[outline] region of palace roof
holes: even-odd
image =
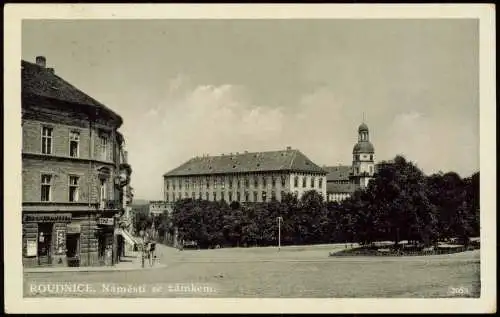
[[[282,171],[311,173],[315,173],[325,175],[326,171],[314,163],[301,152],[290,148],[286,150],[247,153],[233,153],[217,156],[205,156],[193,158],[176,168],[165,174],[166,177],[177,176],[205,175],[220,174],[248,173]]]
[[[336,166],[327,166],[322,168],[328,173],[326,176],[327,182],[330,181],[345,180],[349,180],[349,175],[351,171],[351,166],[345,165],[340,165]]]
[[[347,193],[351,194],[352,193],[357,189],[360,187],[356,185],[351,183],[343,184],[342,183],[338,184],[330,182],[327,182],[327,193],[339,193],[337,194],[343,193]]]

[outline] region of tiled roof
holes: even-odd
[[[327,193],[352,193],[359,187],[356,185],[351,183],[347,184],[337,184],[330,182],[328,182],[327,185]]]
[[[166,176],[177,176],[200,175],[237,173],[242,173],[280,171],[292,171],[299,172],[320,173],[325,175],[326,171],[314,163],[298,150],[288,149],[288,150],[247,153],[228,154],[219,156],[213,156],[195,157],[178,167],[163,175]]]
[[[116,113],[98,101],[89,96],[60,77],[54,74],[52,69],[39,66],[39,65],[22,60],[21,62],[22,84],[22,95],[33,95],[62,101],[92,107],[98,109],[103,110],[122,123],[122,118]]]
[[[331,166],[323,167],[323,168],[328,174],[326,175],[327,181],[340,180],[349,180],[349,174],[351,170],[351,166],[345,165],[340,165],[338,166]]]

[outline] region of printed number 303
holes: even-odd
[[[464,295],[469,294],[469,292],[468,288],[462,287],[450,287],[449,289],[449,293],[452,295]]]

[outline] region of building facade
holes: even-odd
[[[241,203],[269,201],[275,199],[280,201],[286,193],[293,193],[300,198],[306,191],[314,190],[326,197],[326,171],[314,163],[299,151],[289,147],[285,150],[251,153],[232,153],[224,155],[195,157],[173,170],[163,175],[164,179],[164,202],[171,203],[184,198],[202,199],[212,201],[224,200],[229,203],[236,201]]]
[[[168,202],[164,201],[150,201],[149,204],[149,214],[153,216],[159,216],[165,213],[166,212],[171,213],[172,209],[172,204]]]
[[[324,167],[327,172],[327,201],[335,201],[340,202],[350,197],[355,190],[359,189],[363,189],[367,187],[370,180],[373,178],[376,171],[374,147],[370,141],[368,126],[363,122],[358,128],[358,142],[354,145],[352,153],[353,159],[351,165],[344,165]]]
[[[123,210],[122,188],[130,182],[130,166],[124,161],[123,148],[123,136],[117,131],[123,122],[119,115],[57,76],[52,68],[47,68],[45,57],[38,56],[35,63],[21,61],[22,75],[22,183],[23,265],[27,267],[48,265],[53,266],[80,266],[113,265],[118,258],[116,227]]]

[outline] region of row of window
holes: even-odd
[[[205,192],[204,195],[201,191],[196,194],[196,192],[192,192],[190,196],[188,192],[184,192],[184,196],[180,193],[167,193],[165,198],[167,202],[171,201],[173,202],[185,198],[201,199],[210,200],[212,197],[212,201],[221,200],[225,200],[226,195],[223,194],[219,195],[214,191],[211,197],[209,192]],[[256,202],[258,201],[259,193],[260,192],[254,191],[251,197],[250,192],[243,192],[245,193],[237,192],[235,196],[233,196],[233,192],[228,192],[227,197],[229,202],[237,201],[238,202],[250,202],[248,201]],[[262,191],[260,194],[261,200],[262,202],[266,202],[269,198],[266,191]],[[272,191],[270,197],[271,201],[276,199],[276,192]],[[284,197],[286,191],[281,191],[281,197]],[[298,190],[294,194],[298,196]],[[252,198],[252,200],[249,199]]]
[[[311,188],[315,188],[315,177],[310,177],[310,186]],[[294,181],[294,187],[299,187],[299,177],[297,176],[295,176]],[[302,180],[302,186],[303,188],[307,187],[307,177],[303,177]],[[318,178],[318,188],[322,188],[323,186],[323,178]]]
[[[43,126],[41,133],[41,153],[49,155],[53,154],[53,127]],[[69,153],[70,157],[76,158],[80,157],[80,131],[70,130],[69,135]],[[109,156],[109,145],[108,138],[105,134],[101,133],[99,136],[99,155],[100,159],[104,160],[108,160]]]
[[[52,193],[54,185],[52,184],[53,179],[53,175],[49,174],[41,174],[41,191],[40,189],[41,196],[41,201],[46,202],[52,201]],[[68,202],[79,202],[79,197],[80,177],[78,176],[70,175],[68,183]],[[101,201],[107,199],[107,184],[105,180],[101,180],[100,187],[100,197]]]
[[[182,189],[184,185],[185,189],[202,187],[204,182],[206,189],[210,187],[210,179],[208,178],[203,182],[202,180],[190,180],[186,179],[183,183],[181,180],[173,181],[167,180],[166,185],[166,189],[169,190],[171,186],[174,191],[176,186],[180,189]],[[233,188],[233,186],[236,183],[236,188],[240,188],[242,186],[249,188],[250,186],[250,181],[248,178],[243,180],[239,179],[236,179],[236,182],[231,177],[227,183],[229,188]],[[226,185],[226,182],[224,178],[219,179],[213,179],[213,187],[216,188],[220,184],[221,188],[224,189]],[[268,178],[262,176],[262,183],[263,187],[267,187],[268,183],[267,184]],[[258,183],[259,178],[254,176],[253,183],[254,187],[258,187],[259,181]],[[286,186],[286,177],[282,176],[281,179],[281,186],[284,187]],[[272,177],[271,182],[272,187],[276,187],[277,182],[276,178]]]
[[[352,182],[349,180],[331,180],[333,181],[328,181],[335,184],[348,184]]]
[[[359,174],[360,173],[360,169],[361,168],[357,167],[355,169],[355,174]],[[372,174],[373,172],[373,166],[369,166],[369,173]]]
[[[166,185],[166,191],[171,189],[176,190],[176,185],[181,191],[184,183],[185,189],[203,187],[202,181],[190,180],[186,179],[183,183],[181,180],[175,181],[167,180]],[[245,189],[250,187],[250,181],[247,177],[243,182],[238,178],[236,182],[236,187],[238,188],[244,185]],[[224,179],[219,180],[215,179],[213,181],[213,188],[217,188],[220,183],[222,189],[225,189],[226,184]],[[316,181],[315,177],[310,177],[310,187],[315,188]],[[266,177],[262,177],[262,181],[261,183],[263,187],[267,187],[268,183]],[[299,178],[297,175],[294,179],[294,187],[299,187]],[[253,185],[255,188],[259,186],[258,178],[254,177],[253,181]],[[302,187],[307,187],[307,177],[302,177]],[[323,178],[318,178],[318,188],[323,188]],[[272,177],[271,180],[271,185],[274,189],[276,186],[276,178]],[[281,186],[284,187],[286,186],[286,177],[281,177]],[[234,182],[231,178],[228,183],[229,188],[233,188]],[[210,187],[210,180],[208,179],[204,182],[207,189]]]

